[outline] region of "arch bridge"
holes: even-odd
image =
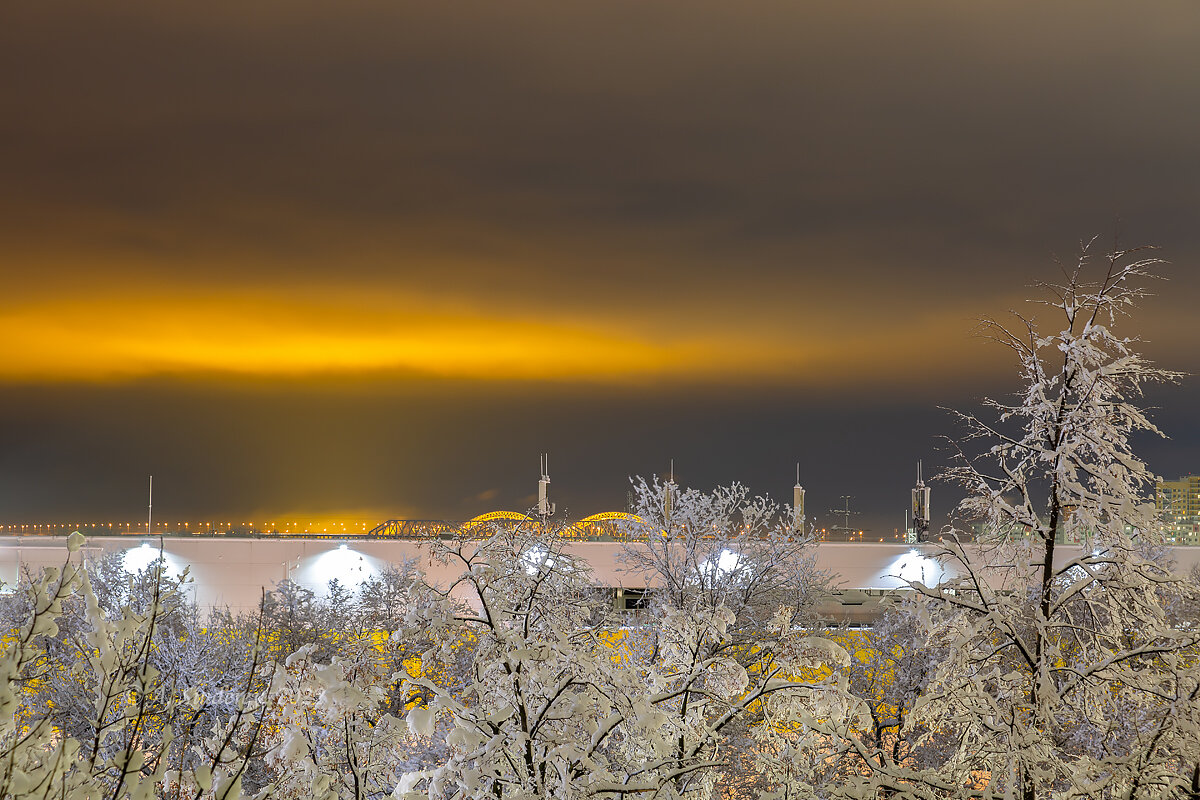
[[[423,540],[478,534],[485,535],[496,525],[521,525],[540,522],[537,517],[519,512],[498,510],[486,513],[465,521],[392,519],[379,524],[365,534],[365,538]],[[647,526],[640,516],[624,512],[601,512],[584,518],[564,527],[559,533],[569,539],[604,541],[616,541],[643,538],[636,533]]]

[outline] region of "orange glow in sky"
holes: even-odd
[[[197,293],[94,295],[25,302],[0,312],[0,341],[6,342],[6,357],[0,361],[0,382],[104,382],[160,375],[214,375],[288,377],[346,374],[409,374],[481,380],[526,380],[640,382],[671,378],[721,380],[742,376],[793,384],[867,384],[911,378],[914,355],[939,330],[964,329],[960,314],[936,316],[884,336],[868,317],[851,329],[819,319],[805,327],[783,315],[747,316],[716,313],[678,317],[669,334],[662,334],[662,316],[638,316],[600,304],[557,316],[522,308],[496,313],[466,298],[433,304],[421,298],[368,299],[360,295],[208,290]],[[977,344],[960,334],[942,349],[975,349]],[[958,366],[973,361],[965,353]]]
[[[385,314],[377,309],[276,297],[250,297],[234,295],[184,299],[146,297],[90,298],[27,306],[0,313],[0,339],[10,344],[8,355],[0,364],[0,378],[11,380],[102,380],[177,373],[225,373],[266,376],[407,371],[431,375],[483,379],[604,379],[702,371],[729,365],[737,356],[736,347],[701,341],[657,342],[588,321],[555,321],[489,315],[471,310],[428,312],[394,308]]]

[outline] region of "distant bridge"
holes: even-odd
[[[270,537],[316,539],[401,539],[419,541],[458,535],[496,523],[535,523],[539,519],[520,512],[492,511],[467,520],[431,519],[390,519],[370,527],[370,523],[360,521],[312,523],[284,522],[155,522],[149,530],[146,522],[99,522],[0,524],[0,537],[65,536],[77,530],[88,536],[167,536],[171,537],[208,536],[239,538]],[[558,533],[572,539],[623,540],[633,524],[645,525],[641,518],[624,512],[602,512],[569,524]]]
[[[403,539],[418,540],[455,537],[465,534],[469,535],[476,530],[482,533],[489,531],[492,525],[505,522],[521,524],[538,522],[537,518],[520,512],[502,511],[493,511],[465,521],[392,519],[381,523],[366,533],[364,538],[377,539]],[[569,539],[587,539],[599,541],[622,541],[630,538],[630,532],[646,526],[644,520],[636,515],[623,512],[601,512],[575,522],[558,531],[559,535]]]

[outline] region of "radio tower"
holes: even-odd
[[[927,541],[930,522],[930,501],[931,489],[925,485],[922,475],[922,463],[918,459],[917,466],[917,480],[916,485],[912,491],[912,527],[908,534],[909,543],[919,543]]]
[[[548,473],[548,453],[540,455],[540,478],[538,484],[538,515],[545,522],[555,513],[556,505],[549,500],[549,489],[550,479]]]
[[[861,533],[866,529],[851,528],[849,522],[852,515],[857,516],[860,512],[850,510],[850,501],[853,496],[845,495],[840,497],[844,502],[844,508],[830,509],[829,513],[842,516],[844,521],[842,526],[836,525],[831,527],[831,531],[842,531],[846,533],[849,538],[852,533],[857,532]]]
[[[674,502],[674,496],[677,490],[674,480],[673,459],[670,459],[670,472],[669,477],[664,486],[663,507],[664,518],[666,525],[669,531]]]
[[[797,462],[796,471],[796,483],[794,487],[793,506],[793,530],[801,534],[805,533],[805,490],[800,483],[800,466]]]

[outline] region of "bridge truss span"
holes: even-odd
[[[538,522],[537,518],[524,513],[509,511],[492,511],[467,520],[419,519],[391,519],[377,525],[364,535],[369,539],[395,539],[424,540],[478,535],[489,530],[496,525],[521,525]],[[611,541],[645,538],[645,521],[636,515],[623,512],[601,512],[564,526],[559,532],[564,538],[586,540]]]

